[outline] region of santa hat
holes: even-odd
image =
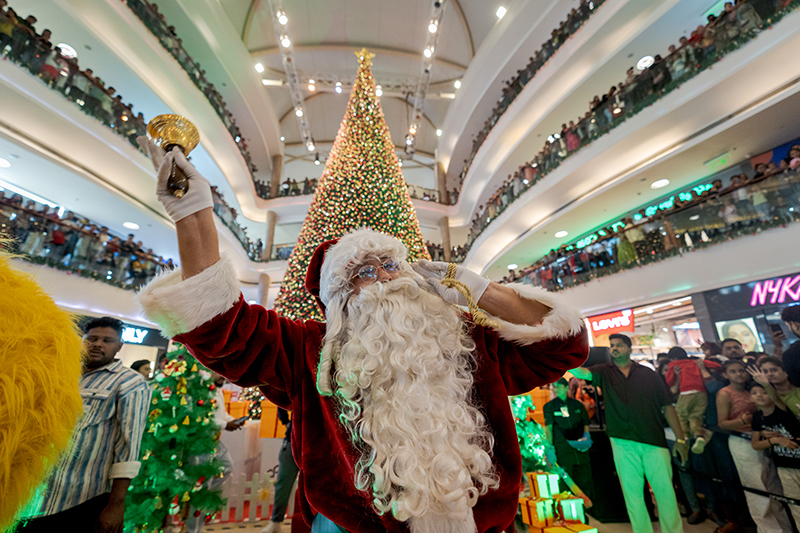
[[[338,239],[329,240],[319,245],[312,256],[308,268],[305,283],[306,290],[315,297],[323,313],[334,299],[346,300],[351,290],[350,281],[355,274],[355,269],[370,258],[391,259],[398,263],[406,259],[407,250],[404,244],[395,237],[362,227]]]

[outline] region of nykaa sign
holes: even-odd
[[[754,286],[750,301],[750,307],[762,306],[767,304],[782,304],[788,302],[796,302],[800,301],[800,275],[792,276],[782,277],[756,282]]]
[[[626,309],[621,311],[589,317],[589,321],[592,329],[593,336],[597,337],[601,335],[606,335],[625,331],[634,332],[634,316],[631,309]]]

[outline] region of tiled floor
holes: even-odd
[[[203,530],[206,532],[215,532],[220,533],[230,531],[238,533],[259,533],[268,522],[251,525],[241,524],[231,524],[209,525]],[[599,533],[631,533],[632,530],[629,524],[625,523],[615,524],[601,524],[593,520],[592,525],[597,528]],[[698,525],[688,525],[684,520],[684,533],[711,533],[716,529],[717,525],[710,520]],[[288,520],[284,522],[281,533],[290,533],[291,529],[291,522]],[[653,522],[654,533],[661,533],[659,523]]]

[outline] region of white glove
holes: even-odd
[[[442,284],[441,280],[445,278],[448,266],[447,262],[433,262],[422,259],[418,263],[411,263],[411,268],[420,275],[449,303],[462,306],[468,306],[466,298],[455,288],[448,287]],[[461,266],[457,266],[454,279],[461,282],[469,288],[473,300],[477,304],[490,283],[489,280]]]
[[[206,179],[202,177],[192,164],[187,161],[181,150],[174,149],[167,153],[146,137],[138,137],[138,142],[145,148],[158,172],[157,193],[159,201],[163,204],[174,223],[190,215],[209,207],[213,207],[213,200],[210,186]],[[167,184],[173,161],[186,175],[189,182],[189,189],[181,199],[177,198],[167,191]]]

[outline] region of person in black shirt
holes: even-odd
[[[543,410],[545,422],[545,431],[549,442],[554,446],[558,465],[562,467],[583,492],[591,499],[592,478],[588,452],[591,445],[591,439],[588,432],[590,420],[585,406],[580,402],[567,396],[569,385],[565,378],[561,378],[553,384],[556,398],[544,405]]]
[[[646,477],[658,504],[661,531],[665,533],[683,533],[683,528],[672,483],[672,465],[664,430],[665,419],[675,434],[676,442],[673,448],[673,455],[679,455],[683,465],[687,462],[689,451],[674,407],[672,396],[664,380],[655,372],[631,360],[632,342],[628,336],[613,333],[609,338],[612,363],[574,369],[570,372],[579,379],[590,380],[603,391],[608,435],[610,439],[615,463],[632,528],[635,533],[652,531],[651,520],[644,501],[644,482]]]
[[[787,409],[785,404],[779,399],[777,404],[772,400],[762,384],[755,382],[750,387],[751,398],[758,408],[753,417],[752,426],[753,432],[751,441],[754,450],[763,450],[770,449],[772,460],[775,466],[783,488],[783,495],[794,498],[800,498],[800,443],[800,423],[794,415]],[[800,507],[791,505],[791,509],[795,523],[800,523]]]
[[[286,410],[278,407],[278,417],[280,421],[286,428],[285,436],[279,454],[278,477],[274,487],[275,491],[273,510],[269,524],[262,529],[260,533],[278,533],[285,517],[288,504],[299,470],[293,457],[291,446],[291,434],[292,422]]]
[[[796,387],[800,387],[800,341],[795,342],[783,353],[782,358],[783,365],[788,375],[789,381]],[[781,318],[791,332],[800,338],[800,305],[795,305],[784,308],[781,314]]]

